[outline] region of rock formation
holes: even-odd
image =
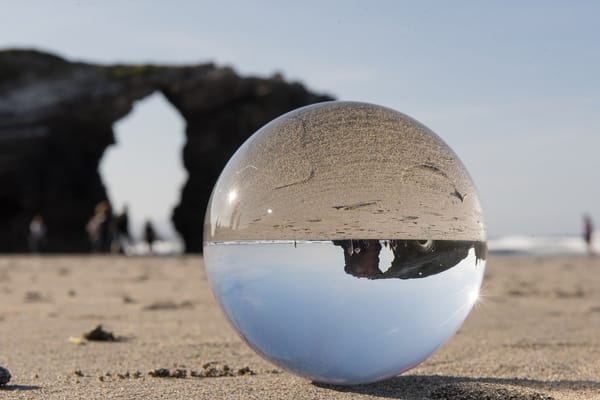
[[[90,249],[85,226],[98,202],[107,199],[105,188],[98,172],[98,164],[106,148],[114,143],[113,124],[131,111],[134,102],[159,90],[177,108],[187,122],[183,161],[189,177],[172,217],[175,227],[184,240],[187,252],[201,252],[204,213],[212,187],[225,163],[243,141],[265,123],[288,111],[301,106],[332,99],[328,96],[311,93],[298,83],[289,83],[277,76],[269,79],[239,76],[230,68],[209,64],[189,66],[125,65],[106,66],[67,61],[54,55],[31,50],[7,50],[0,53],[0,252],[26,252],[30,221],[35,215],[42,214],[47,228],[46,250],[54,252],[81,252]]]

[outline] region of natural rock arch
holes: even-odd
[[[114,142],[112,124],[130,112],[134,102],[159,90],[186,120],[186,142],[182,158],[189,178],[181,192],[181,201],[173,213],[173,223],[185,242],[187,252],[200,252],[202,248],[202,221],[212,186],[229,157],[246,138],[269,120],[297,107],[332,99],[328,96],[313,94],[298,83],[287,83],[279,77],[269,79],[240,77],[231,69],[208,64],[191,66],[121,65],[105,66],[68,61],[50,54],[29,50],[9,50],[0,52],[0,190],[0,252],[27,251],[28,222],[38,213],[42,214],[48,227],[46,250],[56,252],[86,252],[89,246],[84,227],[98,201],[108,199],[97,167],[106,147]]]
[[[181,190],[188,178],[187,172],[183,167],[182,153],[185,142],[185,120],[178,111],[158,90],[148,96],[134,103],[131,112],[113,125],[116,144],[108,147],[99,163],[99,171],[114,211],[118,216],[127,206],[130,232],[134,240],[142,240],[144,224],[149,220],[156,229],[158,238],[175,241],[179,237],[171,220],[173,209],[180,201]],[[163,246],[162,249],[178,249],[174,241],[170,246]]]

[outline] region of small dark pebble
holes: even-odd
[[[151,371],[147,374],[153,377],[170,378],[177,378],[181,379],[186,378],[187,374],[187,371],[182,369],[177,369],[172,372],[168,369],[164,368],[160,368],[153,371]]]
[[[554,398],[537,392],[524,392],[495,387],[488,387],[481,385],[447,385],[436,389],[431,392],[429,398],[433,400],[555,400]]]
[[[217,377],[234,376],[232,371],[230,367],[226,364],[221,364],[217,362],[210,362],[203,365],[203,371],[201,372],[201,376],[208,377]]]
[[[192,376],[203,377],[230,377],[248,375],[256,375],[256,373],[246,366],[246,367],[241,368],[236,371],[226,364],[219,363],[219,362],[214,361],[205,364],[202,366],[203,370],[199,372],[194,371],[195,375]]]
[[[85,339],[89,340],[90,341],[108,341],[112,342],[117,340],[113,334],[112,332],[105,331],[102,327],[102,325],[98,325],[96,328],[89,332],[85,334],[84,335]]]
[[[139,379],[143,377],[143,374],[139,370],[132,373],[128,371],[124,373],[117,373],[113,374],[107,371],[104,375],[98,376],[98,380],[101,382],[112,381],[116,378],[121,380],[128,379]],[[149,372],[150,375],[160,370],[158,370]]]
[[[170,370],[165,368],[159,368],[161,369],[156,369],[152,371],[151,371],[147,374],[153,377],[170,377],[171,375]]]
[[[0,366],[0,386],[6,385],[10,380],[11,379],[11,375],[9,371],[5,368]]]
[[[177,369],[171,373],[171,377],[175,378],[179,378],[181,379],[186,378],[187,374],[187,371],[183,369]]]
[[[256,375],[256,373],[250,369],[250,368],[246,366],[247,367],[240,368],[237,373],[237,374],[241,376],[242,375]]]
[[[85,376],[83,372],[80,370],[76,370],[73,372],[76,376],[80,377],[84,377]]]

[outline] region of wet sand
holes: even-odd
[[[600,259],[574,258],[495,257],[489,259],[481,299],[457,335],[424,363],[402,375],[376,384],[345,387],[318,385],[284,372],[258,357],[240,340],[226,322],[210,293],[201,257],[146,258],[53,256],[49,257],[7,256],[0,258],[0,365],[10,369],[12,380],[0,390],[1,399],[157,399],[161,398],[178,399],[345,399],[349,398],[436,399],[600,399]],[[116,336],[115,342],[78,341],[99,324]]]

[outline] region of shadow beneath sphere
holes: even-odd
[[[557,390],[568,390],[572,391],[591,390],[600,390],[600,382],[584,380],[569,380],[547,381],[533,379],[515,378],[480,378],[434,375],[409,375],[395,377],[376,383],[348,386],[334,385],[312,382],[314,386],[345,393],[363,394],[394,399],[414,400],[431,399],[453,399],[457,400],[480,399],[509,400],[552,400],[555,399],[542,391]]]

